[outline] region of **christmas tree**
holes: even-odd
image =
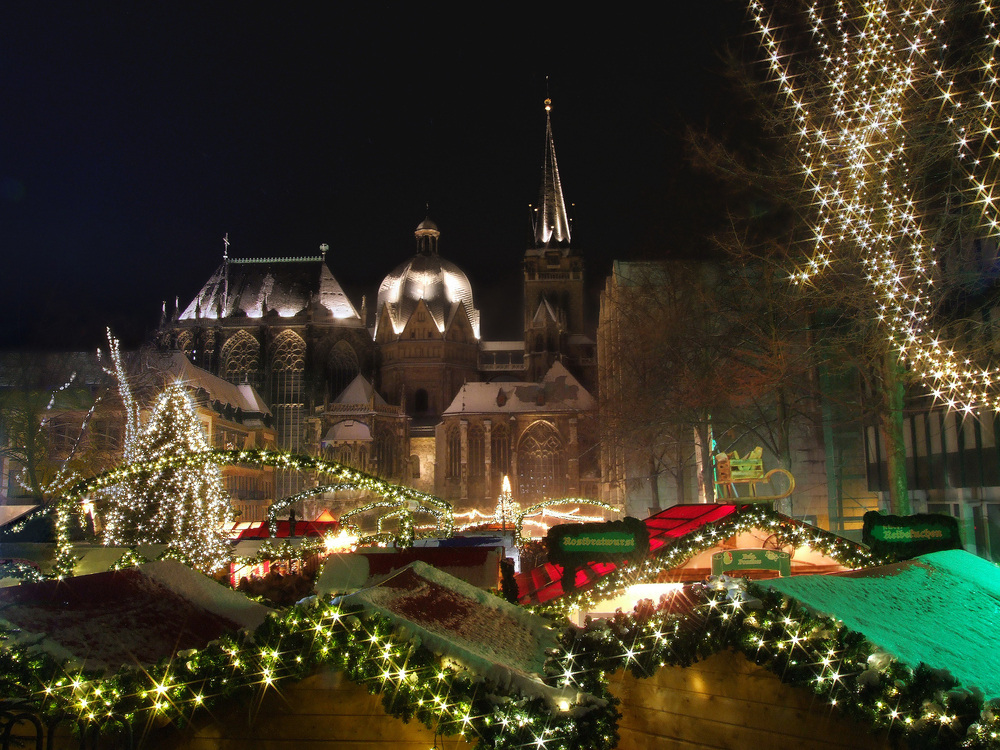
[[[229,552],[220,527],[230,516],[229,500],[224,490],[219,468],[213,464],[152,467],[148,464],[163,459],[174,459],[209,450],[203,430],[185,390],[179,383],[173,383],[161,394],[146,424],[136,438],[131,460],[142,463],[136,474],[110,495],[105,517],[105,544],[132,546],[139,544],[166,543],[201,570],[212,571],[227,560]]]

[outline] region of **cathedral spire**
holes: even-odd
[[[551,109],[551,99],[545,98],[546,122],[546,135],[543,165],[543,176],[538,206],[535,210],[534,235],[536,248],[555,246],[569,247],[570,241],[570,227],[558,170],[550,117]]]

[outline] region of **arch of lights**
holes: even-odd
[[[57,544],[54,572],[59,576],[70,575],[75,564],[69,535],[70,521],[85,497],[94,492],[114,485],[143,470],[188,466],[248,464],[298,471],[315,472],[337,480],[321,488],[313,488],[275,501],[269,509],[267,520],[271,530],[279,513],[297,501],[325,489],[366,491],[379,496],[385,500],[354,510],[358,512],[376,507],[389,507],[391,517],[398,518],[403,538],[412,527],[412,517],[415,512],[425,512],[437,520],[436,534],[450,536],[453,529],[452,505],[444,500],[412,488],[395,484],[337,462],[307,455],[261,450],[212,450],[121,466],[76,484],[58,502],[55,509]],[[384,519],[379,518],[379,533]]]
[[[984,239],[1000,235],[1000,133],[998,76],[1000,45],[995,8],[989,0],[961,4],[929,0],[829,0],[802,5],[810,30],[810,41],[784,39],[763,0],[750,0],[747,4],[761,42],[772,82],[779,88],[793,124],[796,157],[813,217],[813,248],[808,260],[791,275],[796,284],[818,283],[818,277],[837,263],[858,263],[875,304],[875,315],[891,346],[922,380],[937,400],[970,414],[981,407],[1000,411],[999,369],[978,367],[929,320],[936,298],[937,251],[933,245],[934,224],[948,212],[930,208],[928,198],[919,191],[921,148],[927,148],[916,128],[937,127],[950,138],[959,179],[957,208],[973,215],[975,238]],[[948,45],[946,35],[963,34],[959,44]]]
[[[523,536],[523,528],[527,519],[545,512],[547,508],[554,506],[565,505],[590,506],[617,513],[621,512],[623,508],[601,501],[588,498],[580,498],[568,497],[546,500],[526,508],[517,515],[514,525],[515,531],[515,542],[517,546],[521,546],[525,540]],[[577,522],[600,521],[604,519],[598,517],[584,517],[573,514],[554,514],[560,520]],[[547,530],[548,524],[541,524]]]

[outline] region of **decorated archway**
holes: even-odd
[[[72,574],[74,559],[69,532],[70,521],[84,497],[96,491],[111,487],[143,471],[180,467],[196,467],[211,464],[222,466],[234,464],[250,464],[297,472],[313,472],[331,477],[335,480],[322,486],[322,490],[363,490],[379,496],[384,500],[365,508],[384,507],[389,509],[385,517],[379,519],[379,532],[386,517],[399,518],[402,543],[412,540],[413,514],[419,511],[433,516],[436,521],[435,535],[450,536],[453,528],[452,505],[444,500],[412,488],[396,484],[338,462],[308,455],[262,450],[212,450],[173,456],[121,466],[75,484],[55,507],[57,547],[54,571],[60,577]],[[272,527],[279,513],[308,494],[315,494],[321,488],[312,488],[276,500],[268,510],[267,521]]]

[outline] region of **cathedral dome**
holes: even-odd
[[[439,330],[443,332],[460,307],[464,308],[477,338],[479,337],[479,311],[475,309],[471,284],[465,273],[454,264],[440,257],[437,252],[437,238],[440,233],[432,220],[426,218],[415,230],[418,242],[418,253],[397,267],[384,278],[378,291],[377,306],[380,318],[383,307],[387,307],[395,334],[401,332],[420,301],[424,301]]]

